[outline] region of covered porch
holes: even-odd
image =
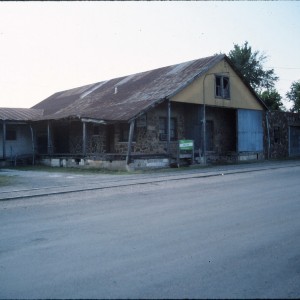
[[[39,161],[48,165],[60,167],[74,166],[116,169],[131,169],[163,167],[167,167],[175,163],[178,158],[179,140],[194,140],[194,157],[193,162],[201,164],[225,162],[235,162],[248,159],[263,159],[262,142],[262,112],[254,111],[206,106],[205,111],[205,129],[203,128],[204,118],[204,106],[200,104],[178,103],[166,100],[154,108],[143,113],[136,118],[127,122],[111,122],[81,118],[73,118],[54,120],[49,120],[36,123],[35,128],[37,156]]]

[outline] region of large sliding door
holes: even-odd
[[[238,116],[237,120],[238,124],[237,128],[238,136],[238,142],[237,144],[238,152],[258,152],[263,151],[263,134],[262,115],[262,111],[250,110],[242,109],[238,109],[237,112]]]

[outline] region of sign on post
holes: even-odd
[[[193,151],[194,147],[194,141],[192,140],[179,140],[179,149],[182,150],[188,150]]]
[[[178,157],[177,161],[178,167],[180,164],[180,159],[186,159],[191,160],[192,164],[194,161],[194,141],[192,140],[179,140],[179,142],[178,147],[179,145],[178,153]]]

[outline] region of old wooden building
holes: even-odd
[[[227,56],[223,55],[212,56],[123,77],[96,83],[56,93],[34,106],[33,111],[43,111],[30,119],[35,156],[40,162],[54,166],[77,166],[130,169],[168,166],[178,160],[180,141],[193,141],[193,155],[195,163],[226,161],[257,160],[274,156],[271,150],[271,140],[275,134],[271,116],[264,104],[235,68]],[[288,154],[281,150],[283,156],[298,152],[296,144]],[[299,129],[289,129],[297,135]]]
[[[66,165],[76,164],[102,166],[124,165],[144,166],[167,165],[177,156],[178,140],[187,139],[194,141],[195,154],[199,161],[263,159],[263,113],[266,108],[251,88],[238,73],[225,55],[213,56],[145,72],[114,79],[56,93],[33,107],[44,110],[44,115],[36,126],[36,135],[38,153],[44,156],[44,161]]]

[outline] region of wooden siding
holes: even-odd
[[[5,143],[5,150],[6,158],[15,157],[15,156],[32,154],[32,142],[31,133],[29,125],[19,125],[7,124],[6,126],[6,130],[15,130],[16,132],[16,139],[14,140],[6,140]],[[3,132],[2,127],[1,125],[0,134],[0,158],[3,158]]]
[[[199,104],[204,104],[203,97],[206,105],[214,106],[218,107],[250,109],[255,110],[262,110],[264,109],[262,105],[250,91],[240,78],[224,59],[206,72],[207,73],[196,80],[180,92],[172,97],[171,101],[177,102]],[[222,75],[230,77],[230,99],[223,99],[215,96],[215,75]],[[204,92],[203,89],[203,80],[204,82]]]

